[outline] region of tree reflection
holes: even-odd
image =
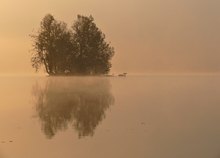
[[[89,136],[93,136],[95,129],[105,116],[105,112],[114,102],[114,98],[110,90],[110,85],[109,81],[105,78],[88,78],[84,77],[80,78],[63,78],[59,77],[57,78],[48,78],[47,82],[43,84],[36,83],[33,87],[33,95],[37,113],[41,121],[43,131],[48,138],[52,138],[57,132],[61,130],[65,130],[68,126],[72,126],[78,133],[78,137]]]

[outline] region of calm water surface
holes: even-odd
[[[131,77],[122,78],[116,77],[112,78],[92,77],[44,77],[0,77],[0,158],[84,158],[220,158],[220,76],[133,76]]]

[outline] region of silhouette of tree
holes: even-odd
[[[55,19],[52,15],[48,14],[43,19],[41,23],[40,28],[37,35],[32,35],[34,42],[33,46],[34,52],[31,59],[32,65],[37,71],[43,65],[46,71],[49,75],[70,74],[80,74],[89,75],[104,74],[109,72],[111,67],[110,61],[114,54],[114,50],[109,43],[105,42],[105,35],[101,31],[96,25],[92,16],[87,17],[85,16],[78,15],[77,19],[74,23],[71,30],[68,29],[66,23],[55,20]]]
[[[91,136],[94,134],[95,129],[105,116],[105,112],[114,102],[114,98],[110,91],[110,85],[109,80],[105,79],[94,79],[80,78],[76,79],[70,78],[49,78],[47,83],[43,86],[40,84],[36,84],[33,88],[33,94],[35,102],[36,110],[41,121],[42,125],[42,129],[45,134],[48,138],[52,138],[57,132],[61,130],[65,130],[68,126],[72,126],[78,132],[78,137]]]
[[[74,43],[76,47],[77,57],[76,63],[77,67],[77,69],[80,73],[89,74],[103,74],[108,73],[111,67],[110,59],[113,57],[114,53],[114,49],[109,44],[105,42],[105,36],[102,32],[96,25],[94,22],[94,18],[91,16],[88,17],[84,16],[78,15],[77,19],[73,25],[72,28],[74,33],[73,36],[73,43]]]

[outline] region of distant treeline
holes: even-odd
[[[110,46],[110,44],[105,41],[105,36],[102,32],[96,25],[92,16],[87,17],[87,16],[78,15],[76,20],[74,22],[70,30],[67,26],[67,24],[61,21],[57,21],[51,14],[47,14],[43,19],[40,24],[40,28],[37,33],[31,36],[33,39],[33,53],[31,58],[32,66],[38,71],[42,65],[49,75],[61,75],[65,74],[76,75],[92,75],[105,74],[109,72],[111,67],[111,63],[110,61],[114,54],[114,48]]]

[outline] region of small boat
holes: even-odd
[[[117,75],[120,77],[126,77],[127,73],[123,73],[121,74]]]

